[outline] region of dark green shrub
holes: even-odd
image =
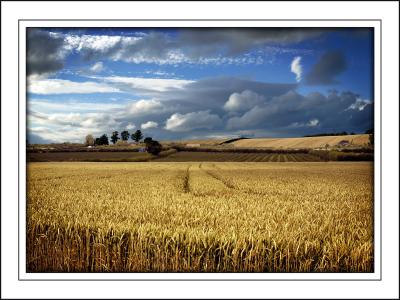
[[[157,155],[161,152],[162,148],[162,145],[157,141],[153,140],[146,142],[146,151],[151,154],[156,155]]]

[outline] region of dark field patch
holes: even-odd
[[[63,161],[83,161],[104,162],[123,161],[127,162],[146,161],[151,159],[153,156],[147,153],[133,152],[47,152],[45,153],[27,153],[27,160],[31,162],[40,162]]]
[[[282,162],[286,161],[290,162],[303,161],[321,161],[318,157],[308,154],[282,154],[260,153],[240,153],[218,152],[186,152],[182,151],[173,154],[156,160],[156,161],[175,162],[187,162],[191,161],[196,162],[200,162],[204,161],[209,162]]]

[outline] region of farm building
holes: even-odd
[[[341,147],[345,146],[349,146],[351,143],[347,140],[343,140],[339,142],[338,145],[339,146],[343,146]]]

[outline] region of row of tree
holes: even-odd
[[[136,130],[135,132],[131,134],[126,130],[125,130],[121,132],[121,139],[119,136],[119,132],[117,131],[115,131],[112,133],[111,140],[113,143],[114,144],[120,139],[124,141],[128,141],[129,139],[130,138],[136,142],[138,142],[143,139],[143,135],[141,131],[140,130]]]
[[[328,136],[338,136],[351,135],[355,135],[355,133],[353,132],[349,133],[345,131],[341,132],[337,132],[323,133],[308,135],[304,135],[304,137],[311,137]]]
[[[121,137],[119,137],[119,133],[118,131],[114,131],[111,136],[110,138],[112,143],[116,144],[118,140],[126,141],[130,138],[136,142],[138,142],[143,139],[143,135],[141,131],[140,130],[136,130],[135,132],[131,134],[127,131],[126,130],[121,132]],[[95,138],[90,134],[86,136],[85,141],[85,145],[87,146],[102,145],[109,145],[109,140],[108,135],[104,134],[99,137]]]
[[[114,131],[111,136],[111,143],[115,144],[121,139],[126,142],[130,138],[136,142],[143,140],[143,135],[141,131],[137,129],[134,133],[130,134],[126,130],[121,132],[121,138],[119,136],[119,131]],[[104,134],[99,137],[95,138],[90,134],[85,137],[85,146],[105,145],[109,145],[109,140],[108,135]],[[161,152],[162,148],[161,144],[158,141],[154,140],[150,137],[146,137],[144,140],[145,146],[146,151],[152,154],[157,155]]]

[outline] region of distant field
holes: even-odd
[[[291,138],[261,138],[243,139],[230,143],[235,147],[247,147],[245,148],[254,147],[283,148],[318,148],[325,147],[327,144],[331,147],[336,146],[342,141],[347,141],[354,146],[364,146],[368,145],[369,141],[369,134],[361,134],[359,135],[335,136],[307,137]]]
[[[373,272],[373,163],[230,163],[162,163],[158,162],[134,163],[29,163],[27,171],[27,272]]]
[[[167,148],[178,146],[179,147],[202,148],[228,149],[235,148],[258,148],[301,149],[324,148],[327,144],[331,148],[336,148],[341,141],[346,141],[350,144],[340,148],[364,147],[369,145],[369,135],[365,134],[359,135],[335,136],[309,137],[287,138],[266,138],[230,139],[189,140],[165,141],[160,142]],[[28,145],[27,152],[31,153],[54,152],[134,152],[145,146],[143,143],[139,144],[97,146],[89,148],[82,144],[74,144],[65,143],[61,144],[40,144]],[[234,140],[233,143],[229,141]]]
[[[222,143],[228,139],[210,139],[208,140],[186,140],[166,141],[162,141],[162,144],[180,144],[187,145],[185,144],[192,145],[200,145],[213,146],[218,145]]]
[[[290,161],[294,162],[311,161],[373,161],[373,147],[367,146],[369,142],[369,135],[332,136],[270,139],[241,139],[219,145],[225,140],[191,140],[175,142],[163,142],[163,150],[159,156],[152,155],[137,151],[145,145],[97,146],[89,149],[82,144],[67,144],[33,145],[27,148],[27,161],[34,162],[69,161],[128,162],[136,162],[153,160],[171,162],[203,161],[240,162],[244,161],[255,162],[285,162]],[[338,146],[341,141],[343,145]]]
[[[201,161],[208,162],[291,162],[322,161],[319,157],[309,154],[298,153],[294,154],[263,153],[240,153],[218,152],[189,152],[181,151],[183,152],[178,152],[163,158],[158,159],[155,161],[175,162],[173,161],[180,162],[203,162]]]

